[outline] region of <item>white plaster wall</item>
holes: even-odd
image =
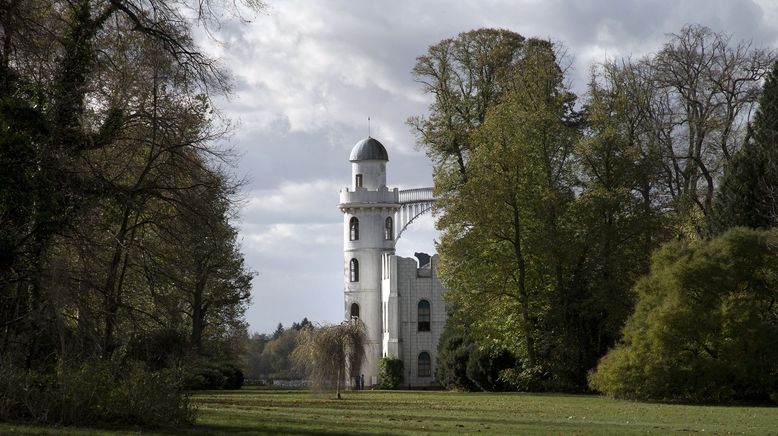
[[[363,174],[363,188],[371,190],[376,190],[383,186],[386,186],[386,161],[372,160],[362,161],[352,162],[352,179],[351,183],[352,189],[356,189],[356,174]]]

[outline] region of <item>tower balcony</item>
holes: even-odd
[[[346,188],[341,189],[339,199],[339,208],[357,207],[362,206],[389,207],[399,208],[399,192],[398,188],[394,188],[390,189],[386,186],[382,186],[376,190],[371,190],[364,188],[357,188],[353,190]]]

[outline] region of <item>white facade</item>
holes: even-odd
[[[344,277],[345,319],[357,317],[366,325],[368,340],[365,360],[361,369],[366,387],[374,385],[378,382],[378,362],[382,356],[394,356],[403,359],[405,371],[405,384],[410,387],[425,387],[434,385],[434,372],[438,342],[445,320],[445,307],[442,298],[443,288],[436,277],[437,256],[432,257],[431,261],[419,267],[414,259],[397,257],[394,253],[400,218],[404,217],[398,189],[386,187],[386,166],[388,156],[382,144],[371,137],[357,143],[351,154],[352,169],[351,186],[340,191],[339,209],[344,213]]]
[[[434,375],[438,343],[443,330],[446,318],[445,303],[442,296],[445,290],[437,277],[438,255],[433,255],[425,265],[417,266],[417,259],[400,257],[393,255],[385,255],[383,261],[382,298],[383,310],[383,356],[394,356],[403,360],[405,386],[410,387],[427,387],[436,385]],[[429,358],[429,369],[420,359],[424,352]]]

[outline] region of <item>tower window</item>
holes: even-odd
[[[358,304],[356,303],[352,303],[350,310],[350,315],[352,319],[355,318],[359,318],[360,314],[360,309]]]
[[[430,331],[430,303],[426,300],[421,300],[418,304],[418,331],[422,332],[426,332]]]
[[[350,226],[349,224],[350,229],[349,240],[354,241],[359,240],[359,221],[356,217],[352,217],[350,220]]]
[[[353,282],[358,282],[359,280],[359,264],[357,260],[357,259],[352,258],[350,262],[350,281]]]
[[[384,239],[387,240],[392,240],[393,238],[393,221],[392,217],[387,217],[385,221],[385,232]]]
[[[363,175],[361,174],[356,174],[355,177],[355,187],[357,187],[358,188],[363,186]]]
[[[418,377],[431,377],[431,359],[429,353],[425,352],[421,352],[418,356]]]

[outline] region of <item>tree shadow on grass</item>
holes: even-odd
[[[219,435],[223,434],[232,435],[280,434],[319,435],[340,435],[344,434],[344,429],[340,429],[334,428],[330,430],[302,429],[294,425],[275,425],[271,422],[266,425],[261,425],[254,427],[220,424],[210,424],[196,425],[192,427],[168,432],[162,432],[157,434],[170,435]],[[349,430],[348,434],[353,435],[369,434]]]

